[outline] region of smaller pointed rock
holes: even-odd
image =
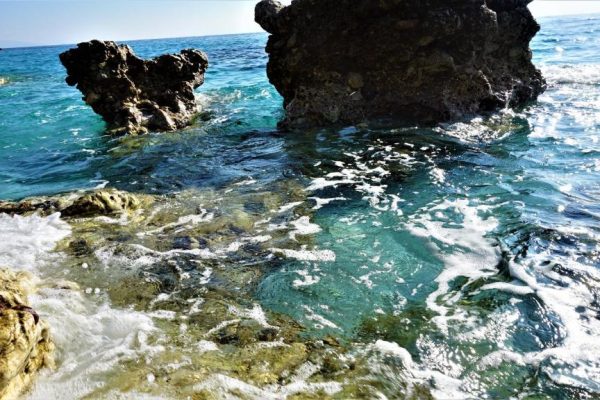
[[[110,131],[117,134],[126,133],[136,134],[150,131],[171,131],[188,126],[199,109],[193,91],[204,83],[204,74],[208,66],[208,58],[202,51],[191,49],[184,50],[177,54],[162,55],[150,60],[143,60],[137,57],[129,46],[95,40],[78,44],[76,48],[68,50],[60,55],[60,59],[67,71],[66,83],[75,86],[82,92],[84,101],[107,122]]]

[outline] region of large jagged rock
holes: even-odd
[[[44,367],[53,367],[52,353],[54,346],[50,338],[48,327],[45,322],[40,320],[36,312],[28,306],[26,284],[28,280],[26,274],[13,272],[8,270],[0,270],[0,399],[6,400],[18,398],[23,391],[30,385],[37,371]]]
[[[267,72],[271,82],[283,96],[286,115],[283,126],[305,126],[331,124],[353,124],[370,118],[391,117],[413,122],[433,123],[496,110],[509,106],[521,106],[536,98],[545,88],[544,79],[532,63],[529,42],[540,29],[526,5],[532,0],[298,0],[286,7],[274,0],[264,0],[256,5],[256,21],[271,34],[267,47],[270,58]]]
[[[129,46],[95,40],[89,42],[81,43],[75,48],[61,54],[60,59],[68,74],[66,81],[71,86],[75,85],[84,95],[83,100],[92,107],[95,112],[102,116],[113,133],[143,133],[149,130],[170,131],[182,128],[189,124],[198,110],[193,90],[203,84],[208,62],[206,54],[198,50],[187,49],[176,55],[162,55],[151,60],[143,60],[137,57]]]

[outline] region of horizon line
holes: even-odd
[[[112,39],[108,40],[94,39],[87,40],[89,41],[93,40],[110,41],[119,43],[148,41],[157,40],[179,39],[198,38],[211,37],[228,36],[241,35],[258,34],[262,33],[267,34],[269,33],[263,30],[259,31],[228,33],[204,34],[188,36],[174,36],[158,37],[134,39]],[[41,48],[52,47],[73,46],[87,41],[81,41],[76,43],[66,43],[44,44],[29,44],[13,46],[8,46],[0,47],[1,50],[16,49]],[[585,13],[583,14],[579,13],[577,14],[551,15],[536,17],[536,20],[561,18],[570,17],[587,17],[600,15],[600,13]],[[559,1],[557,0],[536,0],[539,1]],[[600,1],[598,0],[588,0],[591,1]],[[1,3],[4,0],[0,0]]]
[[[260,34],[269,34],[264,31],[253,31],[251,32],[226,33],[210,34],[206,34],[187,36],[177,36],[159,37],[136,39],[113,39],[109,40],[95,39],[91,39],[87,41],[82,41],[75,43],[67,43],[45,44],[37,44],[0,47],[1,50],[18,49],[40,48],[53,47],[75,46],[80,43],[83,43],[94,40],[105,41],[111,41],[122,44],[133,42],[137,42],[159,40],[178,39],[201,38],[225,36]]]

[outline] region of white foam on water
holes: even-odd
[[[27,398],[38,400],[83,397],[104,384],[107,372],[113,370],[118,363],[128,359],[150,357],[160,351],[163,347],[150,345],[148,339],[156,330],[150,317],[136,311],[113,309],[104,299],[98,290],[90,291],[89,295],[76,289],[55,289],[51,282],[43,282],[50,284],[29,296],[31,305],[50,326],[51,334],[56,346],[57,369],[53,371],[45,370],[41,372]],[[71,227],[60,219],[60,213],[45,217],[36,215],[28,216],[11,216],[0,214],[0,266],[20,271],[24,270],[41,277],[52,268],[61,268],[62,255],[53,251],[57,243],[71,234]]]
[[[326,382],[310,383],[303,380],[297,380],[293,381],[287,385],[269,385],[264,388],[261,388],[231,377],[220,374],[214,374],[204,381],[194,386],[194,390],[200,391],[208,390],[215,395],[214,399],[225,400],[243,399],[254,400],[282,400],[299,393],[314,393],[323,392],[328,395],[332,396],[342,390],[342,385],[336,382]],[[239,393],[243,393],[243,397],[239,397]]]
[[[11,216],[4,214],[0,214],[0,267],[6,267],[16,270],[26,270],[34,272],[40,268],[42,263],[48,262],[49,254],[59,241],[70,235],[71,229],[69,225],[60,219],[60,214],[56,213],[47,217],[43,217],[35,215],[26,217],[20,216]]]
[[[304,203],[301,201],[297,202],[293,202],[282,206],[277,210],[277,213],[283,213],[287,211],[291,210]]]
[[[105,216],[98,216],[93,219],[96,220],[96,221],[107,224],[126,226],[129,222],[129,219],[127,214],[126,213],[122,213],[118,218],[116,218]]]
[[[403,364],[407,369],[413,367],[413,362],[412,357],[408,351],[396,343],[382,340],[378,340],[371,346],[378,351],[383,354],[393,355],[401,360]]]
[[[482,205],[472,205],[468,199],[459,199],[451,201],[446,199],[441,203],[428,208],[426,212],[404,225],[412,235],[426,239],[430,247],[436,255],[444,264],[444,269],[435,280],[439,287],[427,297],[427,306],[440,315],[434,319],[442,331],[447,331],[448,318],[459,319],[465,316],[457,312],[451,317],[447,317],[448,307],[460,300],[456,296],[448,298],[451,282],[458,277],[465,277],[472,281],[479,278],[493,275],[497,273],[496,266],[500,259],[500,252],[495,242],[486,236],[497,227],[498,221],[492,216],[483,217],[479,214],[484,211],[489,211],[489,207]],[[452,222],[457,215],[463,221],[458,224]]]
[[[336,329],[340,329],[335,323],[327,319],[321,315],[317,313],[307,305],[303,305],[302,307],[306,312],[305,319],[315,322],[315,328],[321,328],[326,327]]]
[[[307,216],[303,216],[298,219],[294,221],[290,222],[290,225],[294,227],[294,230],[290,231],[289,235],[292,240],[296,240],[296,236],[300,235],[304,236],[318,233],[322,230],[320,226],[316,224],[310,222],[310,218]]]
[[[256,183],[257,181],[253,178],[251,177],[243,181],[234,184],[237,186],[241,186],[252,185]]]
[[[138,250],[145,254],[150,255],[154,257],[165,258],[169,258],[177,256],[177,255],[186,254],[198,257],[204,259],[210,259],[217,258],[218,254],[207,249],[193,249],[185,250],[175,249],[162,252],[160,251],[154,250],[142,245],[136,244],[131,244],[130,247]],[[144,260],[150,264],[154,263],[157,260],[154,258],[149,258]],[[229,250],[225,249],[220,251],[220,254]]]
[[[444,183],[446,179],[446,176],[445,171],[438,167],[432,167],[430,170],[430,176],[431,176],[434,183],[439,185]]]
[[[340,186],[349,187],[363,195],[362,199],[369,202],[372,207],[379,211],[387,211],[391,209],[401,216],[403,212],[397,208],[399,196],[387,193],[388,186],[382,181],[393,174],[386,168],[390,165],[398,164],[408,168],[416,164],[415,158],[405,153],[398,152],[392,145],[385,145],[377,139],[375,144],[368,149],[371,153],[364,155],[348,152],[343,154],[353,159],[347,162],[337,161],[333,164],[341,170],[328,173],[324,176],[312,179],[311,183],[305,190],[309,192],[315,192],[327,188],[336,188]],[[343,195],[328,199],[324,199],[314,196],[309,198],[317,203],[313,209],[317,210],[334,200],[347,200]]]
[[[402,384],[403,390],[406,383],[417,384],[421,384],[429,387],[433,385],[431,392],[434,398],[442,400],[455,399],[469,399],[473,397],[461,389],[462,384],[461,380],[446,375],[436,370],[426,368],[413,361],[411,354],[404,348],[395,343],[382,340],[379,340],[366,346],[362,352],[371,358],[370,366],[375,369],[376,375],[384,375],[390,384],[394,379]],[[386,362],[379,359],[380,357],[389,358],[393,358],[401,362],[402,366],[401,370],[395,369],[391,371],[380,371],[377,374],[377,369],[385,369]],[[409,384],[406,398],[410,397],[412,389]],[[382,393],[381,398],[387,398]],[[374,354],[375,359],[371,359]]]
[[[565,84],[576,84],[591,85],[600,83],[600,65],[596,64],[583,64],[573,65],[564,64],[560,65],[542,65],[541,68],[542,72],[548,83],[552,85]]]
[[[255,244],[267,242],[272,239],[272,236],[268,235],[260,235],[256,236],[248,238],[244,238],[243,240],[249,243],[255,243]]]
[[[80,398],[103,386],[108,372],[113,371],[119,363],[127,360],[150,357],[164,349],[160,346],[148,344],[148,337],[156,332],[152,319],[142,313],[111,308],[108,304],[97,304],[78,292],[61,290],[45,290],[32,297],[33,306],[51,326],[51,333],[56,345],[57,371],[44,371],[38,378],[28,398],[34,400]]]
[[[315,284],[319,282],[321,278],[317,275],[311,275],[309,271],[307,270],[299,270],[295,272],[301,277],[299,279],[295,279],[292,283],[293,287],[297,288],[305,286],[310,286]]]
[[[541,266],[550,254],[537,254],[524,262],[510,262],[509,271],[515,281],[509,283],[488,285],[481,288],[483,290],[495,289],[518,295],[525,294],[533,294],[542,301],[547,312],[557,316],[561,322],[561,339],[558,345],[540,351],[521,354],[506,350],[498,351],[490,354],[480,362],[484,365],[498,365],[503,362],[514,362],[524,365],[538,366],[545,363],[542,369],[555,383],[585,388],[600,394],[600,323],[591,306],[595,300],[594,295],[588,285],[600,284],[600,272],[585,266],[580,266],[578,262],[568,259],[559,260],[562,265],[572,271],[577,271],[588,275],[588,282],[577,280],[571,277],[557,274],[546,267]]]
[[[479,291],[498,290],[514,295],[506,308],[500,308],[487,317],[485,324],[455,306],[461,295],[448,296],[450,282],[461,275],[468,278],[470,282],[479,278],[497,274],[496,266],[499,260],[498,246],[486,236],[493,231],[497,223],[493,217],[485,217],[480,213],[490,211],[489,207],[470,203],[463,199],[428,208],[426,212],[406,225],[414,235],[428,239],[430,246],[446,267],[436,280],[439,288],[427,298],[427,306],[441,315],[433,319],[442,332],[447,333],[451,320],[464,326],[460,333],[455,332],[455,338],[465,343],[483,343],[493,337],[499,349],[475,360],[480,371],[498,367],[503,363],[540,368],[543,374],[558,384],[581,388],[600,394],[600,324],[593,306],[595,300],[592,288],[600,283],[600,274],[596,268],[579,262],[573,254],[557,255],[550,250],[530,256],[524,260],[509,262],[508,270],[513,282],[496,282],[482,286]],[[545,314],[560,321],[558,343],[546,349],[524,353],[513,349],[512,344],[515,326],[519,323],[521,313],[513,307],[521,301],[520,296],[536,296],[543,305]],[[427,356],[421,355],[420,371],[410,370],[414,377],[422,379],[432,368],[443,372],[451,386],[460,391],[467,389],[474,384],[473,377],[463,376],[464,367],[451,361],[452,348],[441,349],[439,343],[432,342],[428,348],[432,353]],[[596,242],[600,241],[597,235],[587,229],[571,226],[555,226],[555,230],[566,235],[577,235]],[[462,214],[462,223],[451,222],[447,217],[448,210]],[[551,267],[557,263],[574,274],[560,274]],[[448,394],[435,383],[436,392],[443,398]],[[440,374],[434,382],[445,379]],[[448,312],[451,307],[453,311],[451,317]],[[553,261],[549,266],[547,260]]]
[[[200,214],[195,214],[183,216],[178,218],[176,222],[166,224],[156,229],[143,232],[139,232],[137,235],[140,237],[164,232],[165,230],[176,227],[177,228],[190,228],[198,224],[208,222],[214,219],[214,214],[209,212],[202,208]]]
[[[357,183],[357,180],[353,179],[356,177],[353,174],[345,177],[342,179],[326,179],[328,178],[332,178],[331,174],[325,178],[319,177],[312,180],[311,185],[306,188],[306,191],[315,191],[323,189],[329,187],[337,187],[341,185],[351,185]]]
[[[255,321],[264,327],[273,328],[277,329],[277,328],[269,324],[265,312],[259,304],[254,304],[253,309],[244,309],[232,306],[229,307],[229,312],[234,315],[241,318],[251,319]]]
[[[314,201],[315,201],[316,205],[311,209],[316,210],[321,209],[322,207],[331,203],[335,201],[345,201],[348,199],[344,197],[327,198],[311,197],[307,198]]]
[[[288,258],[291,258],[304,261],[315,261],[332,262],[336,260],[336,255],[333,251],[329,250],[308,250],[304,249],[300,250],[285,249],[275,248],[271,248],[270,251],[275,254],[281,254]]]

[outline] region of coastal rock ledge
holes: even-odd
[[[208,66],[208,59],[205,53],[192,49],[184,50],[175,55],[162,55],[151,60],[143,60],[137,57],[129,46],[95,40],[78,44],[76,48],[68,50],[60,55],[60,59],[67,71],[66,83],[76,87],[84,94],[83,100],[106,121],[111,133],[120,134],[126,133],[137,134],[149,131],[170,131],[183,128],[189,124],[198,111],[198,107],[193,90],[204,83],[204,74]]]
[[[274,0],[264,0],[256,5],[255,19],[270,35],[266,50],[270,57],[267,71],[270,81],[283,96],[286,116],[282,126],[297,127],[333,124],[353,124],[372,118],[392,117],[410,122],[433,123],[452,120],[509,107],[521,106],[535,99],[545,88],[545,80],[532,63],[529,43],[540,28],[527,7],[531,0],[298,0],[286,7]]]

